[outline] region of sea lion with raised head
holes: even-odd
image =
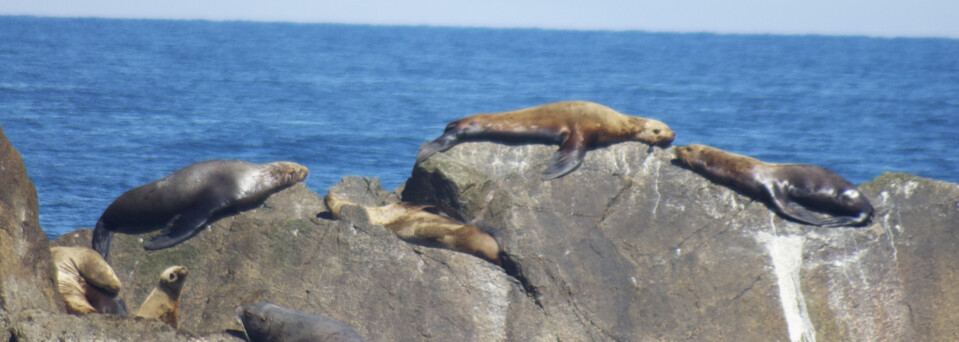
[[[95,250],[85,247],[50,247],[54,265],[57,267],[57,277],[58,289],[66,305],[66,312],[77,315],[83,315],[93,313],[127,314],[125,306],[122,302],[118,301],[117,296],[122,286],[120,281],[112,267]]]
[[[359,206],[340,197],[330,191],[325,198],[325,202],[333,217],[339,219],[341,215],[341,210],[344,206],[351,205],[358,206],[364,210],[369,218],[370,223],[384,226],[389,229],[401,239],[408,242],[427,246],[444,248],[474,255],[501,266],[500,251],[500,245],[496,239],[476,226],[465,224],[447,216],[441,215],[442,211],[431,205],[425,205],[402,202],[376,207]]]
[[[800,222],[824,227],[847,226],[861,226],[869,223],[875,209],[854,185],[834,172],[819,166],[804,164],[780,164],[768,163],[749,157],[723,151],[712,147],[701,145],[690,145],[676,148],[677,159],[695,171],[718,183],[728,186],[767,203],[776,211],[787,218]],[[822,217],[815,212],[829,214],[829,217]]]
[[[159,320],[174,328],[178,328],[178,318],[180,295],[187,276],[189,272],[187,266],[170,266],[161,273],[158,284],[151,292],[141,305],[134,316]]]
[[[605,146],[626,141],[639,141],[650,145],[668,146],[673,140],[676,134],[665,124],[656,120],[626,115],[600,104],[584,101],[569,101],[548,104],[514,111],[491,114],[476,114],[455,121],[447,125],[443,135],[428,143],[423,144],[417,156],[417,163],[421,162],[438,152],[444,151],[462,142],[480,140],[530,142],[559,143],[560,149],[555,153],[543,175],[544,180],[553,179],[564,175],[574,170],[581,164],[588,149]]]
[[[113,232],[140,234],[162,229],[162,233],[143,244],[146,250],[155,250],[171,247],[188,239],[200,232],[207,225],[221,218],[260,206],[269,196],[304,180],[308,174],[308,169],[300,164],[289,162],[276,162],[261,164],[230,160],[214,160],[196,163],[183,168],[161,179],[125,192],[115,200],[103,213],[95,227],[92,242],[92,247],[107,259]]]
[[[352,327],[341,322],[318,315],[283,307],[267,302],[262,302],[257,304],[237,306],[236,310],[237,316],[247,336],[251,342],[297,341],[338,342],[366,342]]]

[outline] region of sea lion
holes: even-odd
[[[676,134],[665,124],[656,120],[626,115],[597,103],[582,101],[568,101],[548,104],[514,111],[491,114],[477,114],[457,120],[447,125],[443,135],[428,143],[423,144],[417,156],[417,163],[424,161],[434,154],[448,149],[461,142],[480,140],[559,143],[560,149],[555,153],[543,175],[543,180],[553,179],[564,175],[574,170],[581,164],[588,149],[605,146],[625,141],[638,141],[651,145],[668,146],[673,140]]]
[[[110,265],[95,250],[85,247],[50,247],[54,264],[57,268],[57,277],[58,289],[63,298],[68,313],[78,315],[94,313],[127,314],[125,306],[116,298],[122,286],[120,280]]]
[[[382,225],[394,232],[400,239],[412,243],[435,247],[440,247],[474,255],[501,266],[500,251],[500,245],[494,237],[475,226],[465,224],[449,217],[438,214],[440,210],[434,206],[400,202],[383,206],[375,207],[360,206],[367,214],[372,224]],[[359,206],[348,201],[331,192],[326,195],[325,202],[333,217],[339,219],[341,215],[341,209],[348,205]]]
[[[723,151],[712,147],[701,145],[690,145],[676,148],[677,159],[695,171],[718,183],[724,184],[745,194],[766,202],[776,211],[787,218],[800,222],[825,227],[866,225],[870,222],[874,209],[870,203],[852,183],[826,168],[805,164],[777,164],[763,162],[753,158]],[[827,218],[820,217],[815,211],[830,214]]]
[[[366,342],[352,327],[341,322],[318,315],[283,307],[267,302],[262,302],[257,304],[240,306],[236,308],[237,317],[240,321],[249,340],[253,342],[291,341],[358,342]]]
[[[158,284],[151,292],[135,314],[135,316],[159,320],[174,328],[178,327],[179,300],[181,291],[189,272],[187,267],[175,265],[167,268],[161,273]]]
[[[269,196],[304,180],[308,174],[308,169],[300,164],[289,162],[276,162],[261,164],[230,160],[214,160],[195,163],[183,168],[161,179],[125,192],[120,196],[105,210],[95,226],[92,242],[92,247],[107,259],[113,232],[140,234],[162,229],[162,233],[143,244],[146,250],[155,250],[171,247],[188,239],[200,232],[207,225],[221,218],[260,206]]]

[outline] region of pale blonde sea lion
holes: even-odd
[[[477,227],[463,223],[446,216],[436,214],[437,208],[430,205],[421,205],[403,202],[376,207],[361,206],[348,201],[333,193],[328,193],[325,199],[326,204],[334,218],[339,218],[342,207],[350,205],[357,206],[365,210],[371,223],[384,226],[392,231],[400,238],[411,243],[444,248],[470,254],[487,260],[497,265],[501,265],[500,254],[501,250],[498,242],[491,236]]]
[[[482,140],[510,142],[532,142],[559,143],[560,149],[555,153],[543,175],[544,180],[560,177],[576,169],[582,162],[587,150],[626,141],[637,141],[652,145],[667,146],[674,140],[676,134],[665,124],[656,120],[622,114],[608,107],[596,103],[584,101],[569,101],[548,104],[514,111],[491,114],[476,114],[455,121],[447,125],[443,135],[429,143],[423,144],[417,156],[417,162],[423,162],[435,153],[444,151],[462,142]]]
[[[95,250],[85,247],[50,247],[54,264],[57,268],[57,275],[58,289],[64,300],[67,312],[72,314],[81,315],[96,313],[126,314],[124,306],[115,299],[122,287],[121,282],[112,268]]]
[[[135,316],[160,320],[174,328],[178,328],[178,318],[180,295],[188,273],[187,267],[181,266],[171,266],[162,272],[160,276],[158,285],[154,288],[135,314]]]

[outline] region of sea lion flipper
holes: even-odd
[[[445,134],[430,142],[422,144],[420,149],[417,155],[416,162],[417,163],[423,162],[435,153],[444,151],[450,148],[457,143],[456,134],[446,133]]]
[[[122,285],[113,268],[97,253],[93,250],[84,248],[77,251],[77,256],[74,262],[76,266],[78,274],[90,285],[114,297],[120,290]]]
[[[820,226],[828,224],[832,220],[827,220],[817,217],[814,212],[789,199],[785,190],[777,186],[770,186],[769,188],[771,200],[779,213],[784,216],[793,220],[813,225]]]
[[[565,138],[561,144],[559,149],[554,155],[550,161],[549,166],[541,178],[545,181],[560,177],[576,169],[583,161],[586,151],[586,145],[582,135],[576,132],[571,132]]]
[[[92,244],[92,248],[96,251],[106,260],[108,256],[112,239],[113,231],[107,229],[104,222],[100,219],[97,223],[93,232]]]
[[[175,217],[160,234],[144,244],[144,249],[149,250],[157,250],[172,247],[190,238],[198,233],[205,225],[217,208],[223,207],[222,206],[208,206],[196,208],[180,214]]]

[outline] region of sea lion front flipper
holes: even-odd
[[[157,250],[171,247],[184,241],[199,233],[216,210],[222,207],[221,205],[208,205],[190,209],[192,210],[176,215],[167,225],[161,233],[143,245],[145,250]],[[199,201],[203,203],[208,201]]]
[[[771,201],[779,213],[784,216],[793,220],[804,223],[818,226],[822,226],[830,223],[830,220],[825,220],[820,218],[812,211],[789,199],[786,191],[779,186],[773,185],[768,187]]]
[[[550,161],[549,166],[542,176],[542,180],[549,180],[560,177],[576,169],[583,161],[587,147],[581,133],[574,131],[566,135],[562,141],[560,148],[554,155]]]

